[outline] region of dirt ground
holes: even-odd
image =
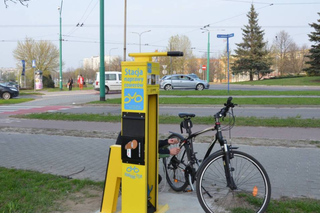
[[[92,189],[86,189],[75,194],[71,194],[67,200],[62,202],[60,205],[60,211],[56,211],[51,213],[94,213],[100,210],[101,203],[102,197],[102,190]]]

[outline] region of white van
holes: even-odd
[[[122,80],[122,73],[118,71],[109,71],[105,72],[105,91],[106,95],[109,91],[112,91],[121,90]],[[96,72],[96,79],[94,83],[94,89],[98,91],[100,91],[100,72]]]

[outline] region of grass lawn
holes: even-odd
[[[320,96],[320,92],[318,91],[250,91],[234,90],[230,90],[228,95],[228,91],[224,90],[204,90],[200,91],[192,90],[173,90],[169,91],[161,90],[159,95],[166,95],[171,96],[169,95],[176,96]]]
[[[54,87],[56,88],[49,88],[45,89],[46,91],[51,92],[57,92],[61,91],[59,87]],[[87,87],[83,87],[83,90],[92,90],[94,89],[92,85],[92,84],[88,85]],[[77,84],[74,84],[72,88],[72,90],[79,90],[79,88]],[[67,85],[63,85],[62,91],[69,91],[69,89],[65,86]]]
[[[44,174],[37,172],[21,170],[8,169],[0,167],[0,187],[1,191],[0,196],[0,213],[7,213],[19,212],[28,213],[32,213],[36,212],[41,213],[61,211],[66,211],[66,209],[61,209],[60,204],[69,199],[76,193],[84,189],[90,190],[91,189],[103,191],[103,182],[95,182],[87,180],[81,180],[69,179],[48,174]],[[307,213],[320,212],[320,203],[318,200],[310,199],[296,199],[282,198],[278,200],[271,200],[267,212],[274,213],[289,213],[293,212],[298,213]],[[87,199],[92,195],[86,194]],[[101,201],[101,197],[95,197],[100,201]]]
[[[280,97],[278,98],[233,98],[233,102],[240,105],[320,105],[320,98],[286,98]],[[219,105],[223,106],[223,104],[228,100],[225,98],[200,98],[202,97],[196,98],[191,98],[177,97],[173,98],[167,97],[159,97],[159,104],[190,104],[213,105]],[[104,102],[100,101],[89,102],[89,104],[121,104],[121,99],[120,98],[116,99],[108,99]]]
[[[0,167],[0,187],[1,191],[0,196],[0,213],[11,213],[15,212],[32,213],[38,212],[39,213],[51,212],[60,210],[60,203],[67,199],[70,195],[88,187],[91,188],[103,188],[103,182],[95,182],[87,180],[81,180],[69,179],[48,174],[42,174],[38,172],[20,170],[8,169]]]
[[[0,105],[4,105],[15,104],[26,102],[34,100],[35,99],[29,98],[21,98],[17,99],[13,98],[13,99],[6,100],[0,99]]]
[[[267,85],[294,86],[320,86],[320,77],[318,76],[314,77],[297,77],[291,78],[273,79],[269,79],[257,81],[251,81],[231,83],[233,84],[252,85]]]
[[[45,95],[44,93],[36,92],[32,92],[34,91],[30,92],[21,92],[21,91],[20,89],[19,96],[30,95]]]
[[[256,126],[279,127],[299,127],[320,128],[320,119],[302,119],[297,117],[281,118],[274,117],[270,118],[246,117],[236,117],[236,126]],[[77,121],[102,122],[120,122],[121,120],[120,115],[100,114],[83,114],[57,113],[51,113],[48,112],[44,113],[40,113],[21,115],[16,115],[11,117],[22,118],[34,119],[49,120],[54,120]],[[163,115],[159,115],[159,124],[175,124],[179,125],[182,119],[177,116]],[[199,116],[192,119],[192,120],[195,125],[199,124],[210,125],[214,124],[214,120],[213,116],[207,116],[203,117]],[[224,123],[227,123],[229,120],[225,119]]]

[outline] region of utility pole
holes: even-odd
[[[124,17],[124,47],[123,60],[126,61],[126,29],[127,13],[127,0],[125,0]]]
[[[58,8],[60,16],[60,34],[59,38],[60,44],[59,50],[60,56],[59,64],[60,72],[59,80],[60,84],[60,90],[64,89],[63,88],[62,81],[62,16],[61,18],[62,12],[63,0],[61,0],[61,6],[59,7]]]
[[[208,32],[208,36],[207,51],[207,69],[206,67],[207,75],[207,81],[209,84],[209,79],[210,79],[209,75],[210,69],[210,30],[209,30],[205,28],[210,26],[208,25],[207,25],[202,28],[200,28],[200,29]],[[203,31],[202,33],[204,33]]]
[[[104,0],[100,0],[100,101],[105,101],[105,72],[104,55],[104,51],[105,53],[104,46]]]

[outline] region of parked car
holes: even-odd
[[[178,89],[194,89],[198,90],[209,89],[209,83],[205,81],[198,78],[193,78],[188,75],[181,74],[177,74],[175,75],[170,75],[166,76],[160,80],[160,88],[163,89],[167,90]]]
[[[187,75],[195,79],[200,79],[196,74],[192,73]]]
[[[11,98],[16,97],[19,95],[19,91],[15,88],[14,87],[6,86],[6,84],[2,83],[0,83],[0,97],[6,100],[7,100]]]
[[[118,71],[107,71],[109,72],[105,72],[105,91],[106,95],[109,91],[114,91],[121,90],[122,86],[122,73]],[[94,89],[98,91],[100,91],[100,72],[97,72],[96,75],[96,79],[94,83]]]
[[[19,84],[14,82],[10,82],[12,81],[8,82],[3,82],[3,84],[9,87],[13,87],[17,89],[18,91],[19,89]]]

